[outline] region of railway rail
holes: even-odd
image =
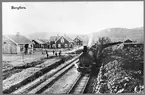
[[[74,83],[67,92],[67,94],[83,94],[86,88],[89,81],[90,77],[89,75],[82,75],[80,74]]]

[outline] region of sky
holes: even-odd
[[[83,2],[3,2],[2,5],[2,33],[5,34],[17,34],[15,33],[19,32],[22,34],[28,34],[40,32],[45,32],[49,33],[50,32],[54,32],[72,34],[86,34],[99,31],[100,30],[108,28],[113,28],[117,27],[124,28],[130,28],[143,27],[144,15],[143,10],[144,8],[143,1],[114,1],[110,2],[104,1],[106,2],[92,1],[94,2],[89,1]],[[15,9],[11,9],[12,6],[17,7],[22,6],[20,7],[24,7],[27,9],[18,9],[20,10]]]

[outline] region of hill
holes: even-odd
[[[105,36],[111,38],[111,41],[123,41],[127,39],[134,40],[132,41],[144,42],[144,29],[143,27],[140,27],[138,28],[129,29],[125,28],[110,28],[102,30],[101,30],[97,32],[92,33],[93,37],[93,40],[94,42],[98,40],[99,37],[101,37]],[[38,32],[36,33],[36,32],[28,35],[24,35],[26,36],[30,39],[37,39],[35,38],[44,39],[48,39],[49,41],[50,36],[56,36],[58,33],[61,37],[61,35],[64,35],[64,33],[50,32]],[[73,39],[77,36],[79,36],[85,41],[85,45],[88,42],[89,38],[89,36],[91,33],[87,35],[83,35],[82,33],[82,35],[70,34],[69,33],[65,35],[69,36],[72,40]]]
[[[129,29],[125,28],[112,28],[101,30],[97,32],[95,32],[93,33],[95,40],[94,38],[95,41],[98,40],[99,37],[105,36],[111,38],[112,41],[123,41],[127,39],[134,40],[132,41],[144,42],[144,28],[142,27],[138,28]]]

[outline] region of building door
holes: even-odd
[[[25,54],[27,54],[28,50],[28,44],[25,44]]]
[[[61,44],[58,44],[58,48],[61,48]]]

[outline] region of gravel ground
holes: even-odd
[[[3,73],[3,80],[4,80],[9,77],[13,74],[20,72],[25,69],[32,67],[34,67],[36,65],[43,63],[45,60],[46,62],[46,59],[43,59],[35,61],[33,60],[32,62],[28,63],[21,65],[23,64],[15,66],[11,64],[7,63],[3,64],[3,71],[2,69]]]
[[[3,89],[4,89],[10,86],[18,83],[23,80],[32,75],[36,72],[43,68],[45,68],[45,67],[54,63],[60,60],[61,59],[59,59],[53,58],[55,59],[50,59],[46,61],[40,65],[38,65],[38,66],[25,69],[18,73],[13,74],[12,76],[8,78],[3,81]]]
[[[22,55],[20,54],[3,54],[2,58],[3,56],[3,61],[10,61],[11,62],[16,61],[21,58],[22,58]],[[24,58],[34,58],[39,59],[37,58],[45,57],[47,55],[40,53],[42,52],[35,52],[34,54],[30,54],[24,55]]]
[[[51,59],[50,59],[41,64],[35,66],[35,68],[44,68],[56,62],[61,60],[61,58],[53,58]]]
[[[43,58],[46,58],[46,55],[41,53],[42,52],[34,52],[36,53],[29,55],[31,54],[27,55],[23,55],[25,56],[23,58],[22,55],[18,54],[19,55],[15,54],[3,54],[2,57],[3,63],[4,65],[7,61],[7,63],[12,65],[15,66],[21,66],[26,64],[27,63],[31,63],[31,62],[39,60]],[[52,55],[53,54],[49,55],[52,56]]]
[[[3,68],[2,71],[7,71],[5,70],[12,69],[14,66],[10,64],[8,64],[10,63],[6,61],[2,63],[5,63],[3,64]]]
[[[19,73],[14,74],[10,77],[4,80],[3,83],[3,89],[9,88],[11,86],[18,83],[23,80],[32,75],[39,70],[41,69],[39,68],[30,68],[26,69]]]

